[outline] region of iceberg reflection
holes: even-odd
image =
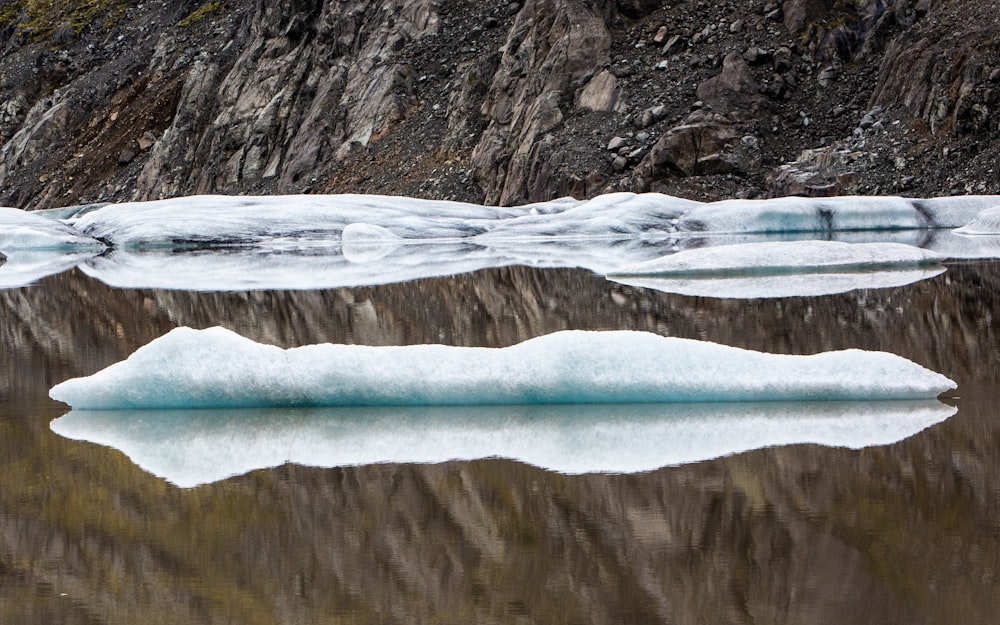
[[[51,430],[66,438],[96,443],[121,450],[140,468],[181,487],[193,487],[260,469],[291,463],[325,468],[380,463],[429,463],[497,457],[513,459],[562,473],[612,472],[629,473],[704,460],[770,446],[806,443],[855,448],[896,443],[952,416],[957,409],[934,400],[876,402],[808,402],[716,404],[662,404],[523,406],[126,411],[72,411],[51,423]]]
[[[945,267],[927,267],[913,269],[885,271],[830,273],[808,273],[800,275],[781,275],[741,277],[674,278],[635,276],[609,276],[608,279],[625,285],[690,296],[729,299],[808,297],[844,293],[856,290],[894,288],[932,278],[946,271]]]

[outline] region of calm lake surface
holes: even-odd
[[[690,297],[616,284],[583,270],[508,268],[382,286],[320,291],[198,292],[113,289],[74,269],[0,296],[0,623],[776,623],[843,624],[996,623],[1000,601],[1000,264],[979,261],[950,263],[946,273],[907,286],[818,297],[742,300]],[[287,346],[324,342],[503,346],[562,329],[636,329],[779,353],[805,353],[854,347],[895,352],[954,379],[960,388],[945,399],[943,420],[897,443],[853,449],[806,444],[771,447],[635,473],[586,472],[593,448],[581,444],[572,474],[507,459],[489,458],[428,464],[385,461],[362,466],[310,466],[271,459],[232,468],[233,415],[185,417],[188,430],[152,429],[154,437],[192,441],[162,453],[196,452],[205,466],[233,476],[182,489],[115,448],[59,436],[50,424],[68,409],[46,397],[49,387],[67,378],[92,374],[176,326],[226,326],[255,340]],[[216,417],[232,425],[213,440],[197,429]],[[280,435],[283,417],[255,415],[247,423],[266,421]],[[572,410],[558,416],[569,438],[575,435]],[[602,419],[581,409],[581,424]],[[441,419],[461,422],[465,416],[452,412]],[[470,410],[469,419],[493,418]],[[389,419],[384,428],[407,427]]]

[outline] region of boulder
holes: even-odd
[[[588,81],[577,97],[577,107],[588,110],[609,112],[615,110],[619,103],[622,94],[617,80],[608,70],[603,70]]]
[[[724,58],[721,73],[700,84],[697,89],[697,98],[716,111],[726,113],[738,111],[755,111],[762,107],[765,99],[760,93],[760,85],[741,55],[734,52]]]

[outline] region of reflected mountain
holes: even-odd
[[[63,436],[119,449],[140,467],[181,487],[191,487],[286,463],[320,467],[358,466],[381,463],[431,463],[499,457],[513,459],[560,473],[634,473],[725,456],[758,448],[801,443],[857,448],[894,443],[953,416],[957,409],[936,401],[898,401],[890,402],[799,402],[756,404],[639,404],[621,405],[472,407],[129,411],[72,411],[51,423],[51,430]]]

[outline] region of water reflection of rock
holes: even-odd
[[[288,466],[190,490],[173,490],[113,452],[49,435],[44,420],[4,421],[0,447],[7,465],[0,479],[0,533],[4,587],[21,586],[41,606],[65,591],[77,609],[103,622],[313,622],[337,614],[347,622],[436,623],[461,613],[467,622],[560,622],[991,623],[1000,602],[998,590],[1000,492],[996,487],[998,430],[980,427],[992,415],[968,412],[942,425],[946,434],[858,452],[809,446],[763,450],[725,459],[642,474],[562,476],[508,461],[323,469]],[[971,407],[988,408],[988,398],[967,398]]]
[[[562,476],[508,461],[326,469],[285,466],[182,492],[137,469],[124,455],[94,445],[65,440],[49,432],[48,419],[62,413],[46,401],[0,425],[0,621],[227,623],[320,621],[334,615],[350,622],[604,622],[992,623],[1000,608],[1000,487],[1000,437],[993,392],[1000,375],[996,314],[1000,280],[991,264],[959,264],[942,276],[906,287],[830,297],[740,301],[691,298],[617,286],[582,271],[537,271],[519,267],[399,285],[321,292],[198,293],[112,290],[75,272],[46,279],[37,287],[0,292],[0,394],[21,406],[66,377],[88,374],[119,359],[175,325],[226,325],[254,338],[287,345],[339,340],[372,343],[428,342],[499,345],[564,328],[636,328],[772,351],[810,352],[853,346],[894,351],[960,381],[959,415],[896,446],[855,451],[804,446],[754,451],[739,456],[641,474]],[[4,602],[8,589],[28,601]]]
[[[258,291],[223,293],[111,289],[74,271],[46,279],[35,287],[0,292],[0,318],[13,321],[0,326],[0,344],[19,358],[0,361],[0,392],[28,395],[30,386],[41,383],[47,388],[67,378],[89,374],[119,360],[179,324],[198,328],[221,324],[257,341],[287,346],[324,342],[362,343],[376,345],[428,343],[501,346],[562,329],[635,329],[779,353],[810,353],[852,347],[894,352],[963,383],[982,375],[981,366],[996,371],[997,330],[993,321],[1000,281],[989,263],[952,265],[946,274],[904,288],[854,292],[835,296],[781,300],[722,300],[688,297],[613,284],[584,271],[508,267],[471,274],[383,286],[323,291]]]

